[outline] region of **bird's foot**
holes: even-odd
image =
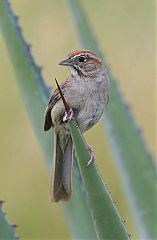
[[[68,122],[72,120],[73,118],[74,120],[74,112],[72,108],[69,109],[69,110],[65,112],[65,114],[63,118],[63,122]]]
[[[90,153],[90,158],[86,165],[87,167],[91,165],[96,159],[96,157],[93,151],[91,146],[90,145],[86,146],[88,147],[89,155]]]

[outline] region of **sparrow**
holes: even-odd
[[[59,63],[59,65],[68,66],[70,70],[70,76],[59,85],[68,104],[73,111],[77,125],[82,133],[83,133],[89,129],[98,122],[104,111],[108,102],[109,96],[109,80],[106,69],[101,59],[93,52],[89,50],[77,50],[70,53],[64,60]],[[65,109],[58,87],[53,93],[46,108],[44,118],[44,131],[48,131],[51,127],[54,128],[54,149],[53,170],[51,184],[51,200],[55,202],[62,201],[67,201],[70,199],[72,192],[72,175],[73,153],[73,144],[67,122],[64,120],[65,114]]]

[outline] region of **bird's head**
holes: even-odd
[[[90,76],[94,75],[99,74],[99,73],[104,67],[103,68],[103,63],[101,59],[97,57],[95,53],[90,51],[91,50],[79,50],[72,52],[63,60],[58,65],[69,66],[72,74],[74,75],[79,74],[77,75]]]

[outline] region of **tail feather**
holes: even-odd
[[[63,157],[63,172],[62,170],[63,177],[63,181],[64,189],[65,187],[67,193],[71,194],[71,190],[72,186],[71,187],[72,170],[73,154],[73,145],[71,136],[70,136],[66,145],[66,146]]]
[[[71,186],[72,158],[72,150],[73,146],[71,137],[69,134],[69,138],[66,145],[64,149],[61,149],[59,132],[57,131],[55,131],[54,136],[54,153],[53,170],[51,190],[51,200],[57,202],[61,200],[66,201],[68,201],[70,199],[71,195]]]

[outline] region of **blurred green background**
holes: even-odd
[[[18,88],[14,73],[2,35],[0,35],[0,67],[1,71],[0,76],[0,107],[1,111],[0,116],[1,121],[0,128],[1,137],[0,140],[0,150],[1,154],[0,167],[0,199],[6,201],[4,209],[12,223],[19,225],[17,232],[21,239],[71,239],[58,204],[51,203],[49,195],[49,186],[50,180],[48,176],[47,170],[42,159],[40,150],[22,101]],[[120,85],[121,90],[129,103],[134,116],[137,122],[141,127],[144,137],[151,151],[155,153],[155,73],[155,1],[141,0],[137,1],[133,0],[102,0],[94,1],[88,0],[84,1],[80,1],[84,7],[94,32],[95,32],[101,47],[105,53],[113,73]],[[43,74],[46,81],[55,88],[54,77],[61,81],[69,75],[68,69],[59,66],[58,63],[61,60],[71,51],[79,48],[79,44],[75,30],[74,23],[69,10],[68,2],[63,0],[58,1],[52,0],[38,1],[40,0],[13,0],[12,2],[14,11],[20,16],[20,25],[22,26],[26,40],[33,45],[32,50],[33,55],[37,63],[43,66]],[[122,218],[126,220],[126,225],[133,238],[136,238],[136,229],[121,186],[120,179],[117,174],[108,145],[103,133],[103,127],[100,122],[91,130],[85,134],[88,143],[92,145],[97,157],[97,164],[108,186],[120,212]]]

